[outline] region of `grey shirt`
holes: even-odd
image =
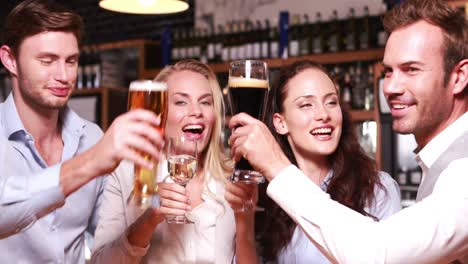
[[[33,138],[24,127],[19,116],[11,94],[4,103],[0,104],[0,259],[2,263],[84,263],[84,235],[86,231],[94,232],[97,221],[97,211],[100,205],[101,195],[103,191],[103,178],[98,178],[90,182],[65,199],[59,184],[59,178],[61,163],[50,167],[44,161],[35,147]],[[67,106],[61,113],[63,149],[62,156],[62,162],[69,159],[86,150],[97,142],[102,135],[101,129],[96,125],[82,119]]]

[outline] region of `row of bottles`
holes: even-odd
[[[78,89],[82,89],[97,88],[101,87],[102,74],[102,70],[101,55],[96,48],[92,47],[88,49],[83,49],[80,55],[79,63],[78,68],[78,73],[76,87]]]
[[[354,8],[350,8],[347,19],[339,19],[337,10],[333,11],[329,19],[325,22],[321,13],[317,12],[313,23],[309,20],[309,15],[288,15],[286,20],[280,18],[280,26],[277,20],[252,21],[248,20],[240,21],[232,21],[223,25],[219,25],[215,28],[198,29],[190,28],[175,28],[172,33],[172,48],[171,53],[172,61],[188,58],[198,59],[204,62],[217,63],[241,59],[255,59],[282,58],[351,50],[362,50],[381,47],[385,46],[386,35],[383,29],[380,16],[371,16],[366,5],[362,17],[356,17]],[[285,52],[280,50],[280,37],[285,36],[286,42]]]
[[[374,68],[373,63],[364,64],[363,62],[358,62],[353,64],[343,65],[326,66],[328,67],[333,79],[339,88],[341,98],[344,103],[347,104],[350,109],[357,110],[374,110]]]

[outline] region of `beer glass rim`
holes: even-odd
[[[149,90],[158,91],[167,90],[167,84],[164,82],[155,81],[147,79],[143,79],[139,80],[135,80],[130,82],[129,89],[132,90],[145,90],[145,91]]]

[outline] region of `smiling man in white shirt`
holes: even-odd
[[[418,144],[417,159],[423,170],[423,179],[419,190],[416,204],[380,222],[376,222],[353,211],[333,201],[304,175],[299,169],[292,165],[281,151],[266,127],[260,122],[244,114],[233,117],[230,122],[231,127],[243,126],[235,130],[230,141],[235,158],[243,156],[271,182],[267,191],[268,195],[286,211],[332,263],[446,263],[459,260],[459,263],[468,263],[468,175],[466,171],[468,160],[468,91],[466,87],[468,82],[468,50],[467,46],[468,24],[465,15],[450,8],[441,0],[408,0],[388,13],[383,24],[391,34],[387,43],[383,62],[385,67],[384,92],[392,111],[394,130],[400,133],[414,135]]]

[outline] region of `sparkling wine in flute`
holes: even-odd
[[[170,177],[178,184],[182,186],[186,186],[191,179],[192,179],[196,172],[197,164],[197,160],[192,156],[185,154],[180,155],[172,156],[168,158],[168,164]]]
[[[128,110],[139,109],[144,109],[152,111],[160,118],[161,122],[160,126],[156,128],[162,132],[165,124],[167,111],[167,87],[165,83],[155,82],[148,80],[137,80],[139,81],[134,81],[130,84],[128,106]],[[151,199],[155,192],[157,185],[157,174],[158,172],[156,164],[151,170],[135,165],[134,172],[134,197],[138,205],[143,208],[147,208],[151,206]],[[145,153],[139,153],[147,160],[151,160],[151,157]]]
[[[183,136],[179,137],[170,137],[167,148],[168,171],[171,178],[175,183],[185,187],[195,175],[197,170],[197,160],[198,154],[197,141],[191,139]],[[165,217],[168,224],[192,224],[193,222],[185,215],[177,215],[171,216],[169,215]]]
[[[263,120],[269,88],[268,74],[268,70],[265,63],[260,61],[239,61],[231,63],[228,84],[229,92],[228,92],[231,111],[233,115],[243,112],[248,114],[256,119]],[[247,183],[259,183],[264,182],[264,178],[260,173],[256,172],[248,162],[248,161],[242,158],[240,161],[235,164],[235,168],[231,180]]]

